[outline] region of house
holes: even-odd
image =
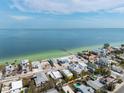
[[[6,75],[11,75],[12,73],[15,69],[15,67],[13,65],[9,64],[10,65],[6,65],[5,68]]]
[[[110,76],[106,77],[104,77],[100,79],[100,83],[108,85],[107,84],[113,83],[112,82],[116,79],[114,77]]]
[[[53,71],[49,71],[47,74],[51,76],[51,78],[55,79],[53,80],[61,79],[62,78],[62,74],[57,70]]]
[[[91,87],[95,90],[99,90],[102,89],[104,85],[101,83],[100,83],[98,79],[94,81],[93,80],[89,80],[87,81],[87,85]]]
[[[58,64],[62,64],[61,65],[65,63],[69,63],[70,61],[68,57],[65,57],[57,59]]]
[[[79,62],[75,63],[71,63],[68,68],[68,69],[74,73],[74,74],[78,75],[82,73],[82,71],[87,71],[87,65],[84,63]]]
[[[109,58],[102,57],[98,59],[100,60],[97,61],[97,64],[101,67],[109,67],[111,63],[108,59]]]
[[[44,93],[59,93],[56,89],[52,88],[54,89],[46,90],[48,91]]]
[[[22,80],[18,80],[20,81],[13,81],[11,84],[11,90],[10,88],[11,93],[20,93],[23,87],[23,85]]]
[[[76,87],[76,92],[79,93],[77,92],[81,93],[79,92],[84,93],[94,93],[94,90],[90,87],[86,86],[82,84],[81,85],[77,84],[74,84],[75,89]]]
[[[39,72],[37,72],[34,76],[35,83],[37,87],[41,86],[43,84],[47,81],[48,81],[48,79],[45,73],[41,71]]]
[[[25,74],[26,73],[30,71],[29,67],[30,63],[29,65],[29,61],[30,60],[26,59],[21,61],[22,70]]]
[[[64,77],[70,80],[71,78],[72,80],[73,74],[67,69],[63,69],[65,70],[61,70],[62,73]]]
[[[45,60],[40,63],[42,68],[42,69],[46,71],[46,70],[50,70],[51,68],[51,66],[49,62]]]
[[[1,71],[0,72],[0,81],[3,77],[3,75]]]
[[[103,49],[99,48],[95,50],[92,51],[94,52],[99,56],[105,57],[107,54],[107,49]]]
[[[62,89],[64,93],[74,93],[74,91],[69,87],[71,86],[65,85],[67,86],[63,86]]]
[[[87,64],[86,64],[83,62],[79,61],[78,63],[81,68],[83,71],[87,71]]]
[[[87,65],[88,70],[91,72],[95,72],[98,67],[99,66],[90,62],[88,62]]]
[[[32,68],[33,72],[43,71],[43,69],[40,62],[39,61],[36,61],[32,62]]]
[[[123,72],[123,69],[114,65],[112,65],[111,70],[112,70],[120,74],[124,73]]]

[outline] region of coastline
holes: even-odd
[[[100,48],[104,45],[102,44],[101,46],[100,44],[98,45],[86,46],[78,48],[63,50],[55,50],[47,52],[41,52],[27,55],[19,56],[10,58],[0,59],[0,64],[5,64],[6,62],[11,63],[13,63],[16,59],[16,63],[18,63],[22,60],[24,59],[28,59],[32,61],[38,60],[42,60],[52,58],[56,58],[66,56],[73,54],[77,54],[75,53],[80,52],[84,50],[91,50],[95,49]],[[118,46],[123,43],[124,43],[124,42],[119,42],[117,43],[109,43],[113,46]]]

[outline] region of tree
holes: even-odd
[[[105,43],[104,46],[105,50],[106,49],[111,46],[110,45],[109,43]]]
[[[36,88],[33,81],[31,81],[29,86],[28,93],[37,93],[36,90]]]
[[[0,65],[0,71],[4,69],[5,66],[1,64]]]
[[[115,88],[115,84],[113,83],[109,83],[111,84],[108,84],[107,88],[109,91],[113,91]]]
[[[78,52],[77,55],[81,57],[82,57],[82,53]]]
[[[54,64],[52,60],[51,59],[49,60],[48,61],[53,68]]]
[[[109,69],[105,68],[102,67],[102,68],[95,69],[97,70],[93,73],[98,74],[100,74],[106,76],[107,75],[108,77],[111,73],[111,71]]]
[[[124,44],[120,44],[122,45],[120,46],[124,48]]]

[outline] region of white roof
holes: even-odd
[[[94,89],[97,90],[103,87],[104,85],[103,84],[98,81],[100,80],[96,80],[94,81],[91,80],[87,81],[87,84]]]
[[[80,67],[79,68],[79,64],[70,64],[69,69],[72,71],[74,71],[79,74],[81,73],[83,69]]]
[[[21,61],[23,65],[24,64],[25,64],[29,62],[29,59],[26,59]]]
[[[47,93],[60,93],[55,89],[51,89],[46,92]]]
[[[86,64],[82,62],[78,62],[81,66],[86,67],[88,66]]]
[[[67,85],[68,86],[63,86],[62,88],[65,93],[74,93],[74,91]]]
[[[13,90],[19,89],[23,87],[22,80],[18,80],[20,81],[15,81],[11,83],[12,89]]]
[[[77,88],[81,89],[84,93],[94,93],[94,90],[90,87],[86,86],[82,84],[82,85]]]
[[[35,67],[33,68],[37,67],[38,70],[43,70],[43,69],[40,62],[39,61],[35,61],[33,62],[32,63],[32,67]]]
[[[40,86],[41,83],[46,83],[44,82],[48,81],[48,79],[45,73],[41,71],[42,72],[37,72],[36,75],[35,81],[37,86]]]
[[[65,69],[61,71],[67,76],[73,76],[73,75],[69,70]]]
[[[53,79],[58,79],[62,78],[62,76],[60,72],[58,71],[52,71],[47,73],[50,74]]]
[[[2,72],[0,72],[0,81],[2,78]]]

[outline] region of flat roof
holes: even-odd
[[[94,90],[90,87],[86,86],[82,84],[80,86],[76,86],[75,84],[76,88],[78,88],[84,93],[94,93]]]
[[[22,80],[18,80],[20,81],[15,81],[11,83],[12,89],[13,90],[15,90],[23,87]]]
[[[62,70],[62,72],[67,76],[73,76],[73,74],[67,69]]]
[[[62,77],[61,73],[57,70],[58,71],[52,71],[48,72],[49,76],[50,74],[53,79],[58,79],[62,78]]]
[[[94,89],[97,90],[103,87],[104,85],[103,84],[98,81],[100,80],[96,80],[94,81],[91,80],[87,81],[87,84]]]
[[[48,79],[44,72],[41,71],[36,73],[36,78],[35,79],[36,85],[40,85],[42,83],[46,83],[44,82],[49,80]]]
[[[67,85],[68,86],[63,86],[62,88],[65,93],[74,93],[74,91]]]
[[[52,88],[54,89],[47,90],[47,92],[45,93],[59,93],[56,89]]]

